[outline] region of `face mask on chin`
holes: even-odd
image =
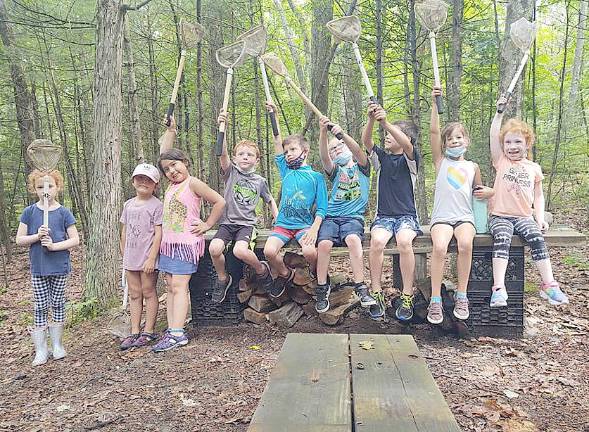
[[[337,157],[333,158],[333,162],[338,165],[340,166],[344,166],[348,164],[352,158],[352,152],[348,149],[346,149],[341,152]]]
[[[466,147],[463,146],[459,147],[445,148],[445,154],[447,157],[454,158],[458,158],[462,156],[466,151]]]
[[[302,151],[300,155],[296,158],[287,163],[288,168],[295,170],[300,168],[304,162],[306,157],[306,151]]]

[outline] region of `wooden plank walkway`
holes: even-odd
[[[254,416],[250,424],[248,432],[351,432],[351,385],[349,375],[349,357],[348,336],[340,334],[288,334]]]
[[[280,353],[278,362],[273,371],[247,432],[452,432],[460,432],[459,427],[410,335],[354,335],[330,334],[289,334]],[[373,346],[367,350],[360,345],[365,341]]]

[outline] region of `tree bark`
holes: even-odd
[[[578,117],[572,114],[577,112],[577,101],[579,93],[579,88],[582,78],[583,55],[585,36],[586,22],[589,0],[580,0],[575,52],[573,61],[571,77],[571,85],[569,93],[569,98],[566,106],[565,117],[565,129],[568,130],[572,129],[578,122]]]
[[[16,112],[16,116],[21,142],[21,152],[23,156],[26,155],[26,148],[36,137],[34,130],[35,126],[34,121],[34,103],[30,92],[27,85],[27,81],[19,60],[18,55],[15,51],[15,42],[4,0],[0,0],[0,34],[8,60],[14,93]],[[25,179],[31,171],[27,164],[25,164]]]
[[[204,117],[203,108],[202,73],[202,44],[200,41],[197,45],[196,93],[197,99],[197,117],[196,121],[197,135],[197,163],[196,170],[198,178],[205,179],[205,165],[204,157],[203,126]],[[201,15],[201,0],[196,0],[196,12],[197,22],[200,24],[202,20]]]
[[[97,0],[97,9],[95,70],[94,91],[94,144],[92,155],[91,210],[89,220],[89,234],[86,261],[85,288],[84,294],[86,298],[95,298],[100,306],[108,306],[117,292],[120,271],[118,262],[119,234],[119,217],[121,206],[121,138],[122,98],[121,94],[122,74],[122,49],[124,13],[121,0]]]
[[[453,0],[452,27],[452,35],[450,55],[450,60],[451,68],[449,86],[447,97],[448,105],[448,116],[450,121],[460,121],[461,77],[463,72],[462,55],[462,32],[463,22],[464,0]]]
[[[129,110],[129,114],[131,126],[130,131],[132,153],[134,162],[136,164],[144,162],[145,158],[143,147],[139,108],[137,93],[138,92],[135,73],[135,64],[132,43],[129,34],[128,23],[125,19],[123,41],[123,48],[126,55],[127,63],[127,85]]]
[[[528,19],[532,19],[535,0],[512,0],[508,3],[507,8],[504,37],[501,47],[500,64],[500,71],[499,94],[505,93],[517,69],[523,54],[511,41],[509,36],[511,24],[523,16]],[[505,111],[505,118],[517,117],[521,118],[522,114],[523,94],[523,77],[526,75],[524,70],[515,88],[510,102]]]
[[[6,197],[5,191],[2,165],[2,158],[0,158],[0,235],[2,243],[3,244],[7,260],[7,261],[11,261],[12,253],[12,243],[10,238],[8,226],[6,220],[6,210],[5,195]]]
[[[411,108],[411,117],[417,128],[418,134],[414,144],[416,153],[423,154],[421,150],[421,141],[420,137],[421,125],[420,96],[420,65],[417,56],[417,43],[416,20],[414,9],[415,1],[409,0],[408,4],[409,8],[409,17],[408,34],[409,48],[411,55],[413,82],[413,102]],[[428,215],[425,183],[426,173],[423,158],[420,157],[418,163],[418,171],[417,184],[415,196],[416,201],[417,213],[421,223],[425,223],[429,221]]]

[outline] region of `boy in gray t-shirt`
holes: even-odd
[[[212,295],[212,300],[221,303],[225,298],[228,290],[232,283],[232,276],[226,271],[224,252],[226,245],[230,242],[234,242],[233,253],[235,257],[252,267],[262,282],[272,280],[268,264],[264,261],[260,261],[256,255],[250,248],[250,244],[255,238],[255,226],[257,221],[256,208],[260,197],[270,206],[274,219],[278,212],[276,204],[269,190],[267,180],[255,172],[255,167],[260,157],[260,152],[256,143],[248,140],[242,140],[235,146],[233,160],[230,159],[225,140],[220,158],[221,171],[225,182],[224,198],[226,202],[225,211],[219,222],[219,228],[214,238],[209,245],[209,252],[218,276]],[[225,122],[228,116],[222,112],[219,117],[219,122]]]

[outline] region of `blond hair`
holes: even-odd
[[[258,145],[254,142],[250,140],[241,140],[235,145],[234,150],[234,156],[238,155],[237,154],[237,151],[239,147],[246,147],[252,149],[255,153],[258,160],[260,157],[260,151]]]
[[[36,194],[36,184],[37,180],[46,176],[51,176],[54,180],[58,191],[62,191],[64,184],[64,180],[61,174],[58,170],[53,170],[49,172],[45,172],[35,169],[28,176],[28,183],[27,188],[30,193],[34,195]]]

